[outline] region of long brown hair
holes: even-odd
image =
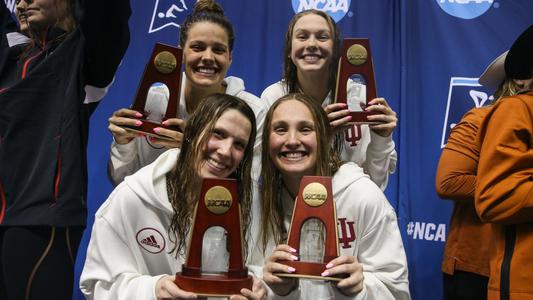
[[[250,223],[250,216],[252,189],[251,169],[256,130],[255,116],[251,108],[242,100],[231,95],[216,93],[205,98],[189,119],[183,136],[184,140],[175,168],[167,174],[167,187],[168,197],[174,212],[169,230],[169,236],[175,245],[171,252],[176,251],[176,255],[184,253],[186,241],[191,224],[192,213],[199,194],[199,186],[202,180],[198,175],[199,166],[199,158],[214,129],[216,123],[222,114],[228,110],[235,109],[250,121],[251,129],[244,156],[236,170],[231,176],[239,181],[238,188],[238,195],[240,200],[241,210],[243,221],[241,226],[245,234]]]
[[[338,63],[340,55],[340,34],[335,22],[327,13],[319,10],[312,9],[310,10],[306,10],[294,15],[290,22],[285,36],[284,55],[284,71],[283,80],[287,87],[288,93],[294,93],[299,92],[298,86],[297,69],[291,57],[293,33],[296,22],[305,15],[314,14],[319,16],[325,19],[330,29],[332,35],[333,47],[331,61],[328,72],[329,72],[328,87],[332,94],[332,99],[334,99]],[[321,103],[323,99],[314,99]]]
[[[234,32],[232,24],[225,16],[222,7],[213,0],[198,0],[194,7],[193,13],[187,16],[180,28],[180,46],[183,48],[187,40],[190,28],[195,24],[201,22],[208,22],[216,24],[224,28],[228,36],[228,45],[231,53],[233,48],[234,40]]]
[[[270,134],[272,130],[272,120],[274,112],[279,105],[285,102],[294,100],[303,103],[309,110],[313,118],[314,125],[317,141],[317,154],[314,175],[319,176],[331,176],[337,171],[341,164],[341,162],[331,147],[332,132],[327,115],[322,107],[315,101],[308,96],[296,93],[291,93],[277,100],[270,108],[265,119],[263,132],[262,151],[262,171],[261,175],[262,181],[261,193],[262,205],[261,234],[262,238],[263,252],[265,251],[268,241],[272,237],[277,244],[283,242],[285,229],[284,228],[283,219],[284,213],[280,194],[283,184],[281,174],[277,168],[275,167],[269,154]]]

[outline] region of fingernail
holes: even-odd
[[[298,259],[298,257],[294,255],[291,255],[292,260],[297,261]]]
[[[157,127],[153,129],[154,132],[159,133],[161,129],[160,127]]]
[[[323,271],[325,272],[321,273],[321,276],[328,276],[331,274],[327,271]]]
[[[155,137],[150,136],[148,137],[151,142],[155,142],[156,141]]]
[[[290,247],[289,251],[293,253],[297,252],[297,250],[291,247]]]
[[[139,126],[143,124],[142,121],[138,120],[135,122],[135,125]]]
[[[135,114],[136,117],[142,117],[143,115],[141,113],[137,112]]]
[[[349,118],[350,121],[352,118],[352,116],[351,115],[348,116]]]
[[[291,267],[288,267],[288,272],[291,273],[295,272],[295,268]]]
[[[167,126],[168,124],[168,120],[166,120],[162,122],[162,124]]]
[[[334,266],[333,265],[332,263],[328,263],[326,266],[327,269],[328,267],[328,269]]]

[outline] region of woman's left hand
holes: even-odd
[[[379,124],[373,124],[369,125],[370,129],[376,133],[381,136],[386,137],[390,136],[397,125],[398,120],[397,115],[388,104],[384,98],[375,98],[369,102],[367,106],[364,111],[377,113],[373,115],[368,116],[368,120],[373,121],[382,122]]]
[[[354,296],[362,290],[364,285],[363,266],[360,264],[355,256],[341,256],[329,262],[326,266],[327,269],[322,273],[322,276],[330,276],[348,274],[349,276],[336,283],[336,287],[346,296]]]
[[[262,281],[254,276],[253,277],[253,283],[252,290],[250,290],[245,288],[241,289],[241,295],[232,295],[229,300],[244,300],[248,299],[255,300],[261,300],[266,298],[266,289]]]

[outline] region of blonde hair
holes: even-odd
[[[262,201],[261,236],[264,252],[271,236],[277,244],[281,243],[285,239],[283,219],[284,213],[280,194],[283,184],[282,178],[279,170],[275,167],[269,154],[270,134],[272,130],[272,120],[274,112],[282,103],[293,100],[303,103],[309,110],[313,119],[317,141],[317,152],[314,175],[319,176],[332,176],[338,169],[342,163],[331,146],[332,132],[327,115],[322,107],[308,96],[298,93],[293,93],[285,96],[276,101],[270,108],[265,118],[263,133],[262,150],[262,170],[261,174],[262,182],[261,197]]]

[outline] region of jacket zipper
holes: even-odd
[[[0,182],[0,199],[1,203],[0,218],[0,225],[3,221],[6,205],[6,202],[5,195],[2,184]]]
[[[505,248],[504,257],[501,265],[500,282],[500,300],[510,300],[510,270],[512,258],[514,253],[514,249],[516,241],[516,225],[506,225],[505,228]]]

